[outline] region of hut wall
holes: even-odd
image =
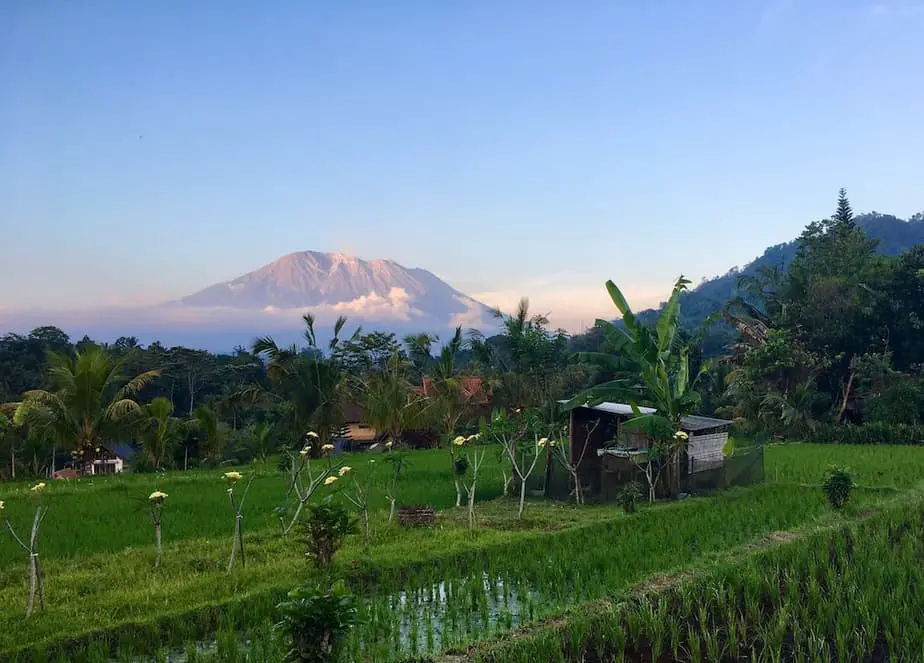
[[[601,460],[596,451],[606,446],[614,439],[618,429],[618,416],[585,408],[578,408],[571,411],[571,458],[573,463],[584,454],[578,472],[586,495],[598,495],[601,490]]]
[[[713,465],[720,465],[724,460],[723,451],[728,439],[728,432],[709,432],[708,433],[691,435],[687,449],[688,459],[688,472],[700,471],[696,468],[706,469]]]

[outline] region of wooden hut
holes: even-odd
[[[642,478],[638,463],[644,461],[648,447],[648,440],[643,432],[625,427],[625,423],[635,416],[632,407],[628,404],[605,402],[592,407],[577,407],[570,411],[570,456],[572,464],[580,458],[579,475],[587,495],[596,495],[606,499],[612,498],[625,483]],[[681,479],[693,472],[714,469],[723,463],[723,450],[728,440],[728,431],[732,421],[692,415],[681,419],[681,429],[689,435],[684,461],[681,468]],[[642,414],[653,414],[657,410],[650,408],[638,408]]]

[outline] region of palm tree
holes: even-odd
[[[425,401],[417,395],[408,376],[409,366],[399,352],[394,352],[387,360],[385,370],[374,373],[362,382],[363,396],[363,411],[366,422],[377,431],[384,433],[391,442],[400,443],[404,431],[418,427],[423,423],[425,412]]]
[[[127,380],[121,373],[124,359],[115,359],[110,353],[96,345],[91,344],[77,351],[73,359],[67,355],[51,352],[48,356],[51,390],[34,390],[25,393],[21,402],[16,404],[14,422],[18,424],[26,423],[43,431],[57,443],[73,449],[75,458],[82,458],[87,451],[108,442],[129,436],[137,432],[143,421],[144,408],[134,399],[144,387],[160,375],[160,370],[147,371]]]
[[[209,458],[217,462],[221,457],[227,436],[227,426],[221,422],[217,413],[214,409],[206,406],[200,406],[193,412],[192,425],[200,434],[200,443],[199,454],[202,459]]]
[[[327,444],[344,423],[344,410],[349,394],[348,375],[334,355],[346,318],[339,317],[334,327],[334,334],[327,347],[327,356],[318,347],[313,315],[307,314],[302,317],[306,325],[305,334],[308,345],[307,351],[301,351],[294,345],[282,349],[270,336],[257,339],[253,347],[254,354],[264,357],[268,360],[267,374],[276,387],[278,396],[289,401],[292,406],[292,424],[296,432],[301,436],[312,430],[318,435],[320,446]],[[361,332],[358,328],[350,339],[355,340]]]
[[[252,431],[253,437],[253,447],[257,458],[264,462],[273,450],[273,445],[275,433],[274,427],[272,423],[262,422],[253,427]]]
[[[764,395],[761,404],[761,414],[771,418],[776,417],[783,425],[787,433],[797,436],[805,435],[814,432],[820,423],[814,418],[814,411],[819,400],[819,396],[815,386],[815,377],[810,377],[802,383],[797,385],[791,392],[781,393],[774,391],[770,391]]]
[[[145,408],[147,423],[140,437],[142,449],[150,461],[154,469],[159,469],[170,451],[173,445],[179,438],[179,422],[172,416],[174,409],[173,403],[165,397],[156,397]]]
[[[676,281],[671,295],[653,330],[638,321],[622,293],[612,281],[606,282],[608,293],[622,316],[623,328],[609,321],[598,320],[596,326],[600,329],[612,353],[580,353],[580,359],[620,372],[630,368],[634,373],[629,377],[616,379],[581,392],[568,403],[569,408],[597,404],[604,401],[627,401],[632,405],[634,416],[626,425],[644,430],[649,438],[649,464],[656,457],[662,462],[667,461],[672,468],[672,491],[679,492],[679,460],[684,437],[672,434],[680,429],[681,419],[692,412],[699,402],[701,396],[694,390],[699,378],[708,371],[708,365],[704,364],[696,376],[690,377],[689,346],[683,342],[680,332],[680,297],[690,282],[682,277]],[[639,406],[644,403],[655,408],[656,413],[642,414]]]
[[[448,443],[451,470],[456,494],[456,507],[461,506],[461,495],[460,470],[464,470],[464,456],[461,461],[456,457],[451,439],[461,420],[469,411],[470,405],[464,391],[463,383],[456,371],[456,359],[463,346],[462,330],[459,326],[450,341],[442,347],[437,361],[435,373],[431,381],[432,393],[426,394],[430,416]]]
[[[433,361],[432,350],[433,344],[439,340],[438,336],[427,333],[420,333],[405,336],[403,340],[406,347],[409,358],[412,361],[418,377],[422,377],[426,373]]]

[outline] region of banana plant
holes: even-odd
[[[671,295],[653,328],[642,324],[635,315],[622,292],[612,280],[606,283],[607,292],[622,316],[622,325],[602,320],[596,320],[596,327],[601,330],[607,352],[579,353],[578,360],[599,365],[618,374],[628,375],[585,390],[572,398],[567,407],[593,406],[605,401],[626,402],[632,407],[633,417],[624,425],[646,433],[649,443],[649,462],[669,462],[677,469],[672,476],[672,490],[679,493],[679,457],[686,438],[673,434],[679,430],[682,418],[694,411],[701,399],[695,388],[701,376],[707,372],[709,366],[703,365],[694,377],[690,371],[690,346],[683,341],[680,331],[680,298],[690,282],[682,276],[675,283]],[[642,405],[654,407],[655,413],[642,413]]]

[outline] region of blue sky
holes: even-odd
[[[463,291],[508,307],[522,293],[569,325],[610,311],[601,285],[610,277],[639,305],[657,302],[680,272],[696,280],[748,262],[770,245],[793,238],[807,222],[832,212],[838,187],[847,186],[856,210],[877,210],[905,217],[924,208],[924,39],[924,2],[654,0],[554,2],[536,0],[243,2],[162,0],[158,2],[8,0],[0,4],[0,226],[0,308],[72,307],[153,302],[180,296],[251,270],[296,249],[335,250],[427,268]]]

